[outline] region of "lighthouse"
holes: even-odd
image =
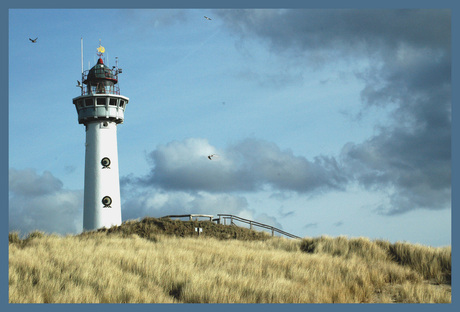
[[[85,125],[86,136],[84,191],[83,231],[93,230],[104,227],[108,228],[122,223],[119,178],[117,140],[117,125],[124,122],[124,112],[129,99],[121,95],[118,83],[118,76],[122,71],[117,64],[111,68],[105,65],[102,57],[105,50],[101,45],[97,50],[98,62],[90,69],[82,72],[82,81],[77,83],[81,90],[81,95],[72,99],[78,114],[78,123]]]

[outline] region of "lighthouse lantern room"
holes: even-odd
[[[116,225],[120,225],[122,221],[121,214],[117,143],[117,125],[124,122],[124,111],[130,98],[120,95],[118,83],[118,75],[122,72],[118,65],[111,68],[104,64],[102,57],[105,50],[99,45],[97,64],[87,71],[82,71],[82,83],[78,82],[78,85],[81,89],[81,95],[73,99],[78,115],[78,123],[85,125],[86,131],[85,171],[84,190],[83,230],[86,231]]]

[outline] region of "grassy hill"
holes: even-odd
[[[364,303],[418,302],[451,303],[451,247],[435,248],[404,243],[391,243],[379,240],[373,241],[365,238],[325,237],[294,239],[272,238],[269,234],[234,226],[219,225],[208,221],[176,221],[165,219],[146,218],[140,221],[128,221],[120,226],[64,237],[34,232],[24,239],[20,239],[17,233],[9,233],[9,303],[61,302],[65,303],[134,302],[157,303],[335,303],[343,302]],[[198,238],[194,227],[203,227],[203,233]]]

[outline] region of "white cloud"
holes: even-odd
[[[220,213],[225,213],[237,215],[245,214],[249,211],[247,201],[244,197],[240,196],[225,194],[215,194],[204,192],[166,191],[156,188],[144,188],[137,191],[135,195],[130,196],[124,200],[122,207],[122,215],[124,220],[136,219],[146,217],[162,217],[167,215],[188,214],[207,214],[216,216]]]
[[[10,188],[9,203],[9,231],[18,231],[23,235],[35,230],[43,231],[48,233],[69,234],[81,233],[83,216],[82,211],[82,206],[83,192],[80,190],[67,190],[62,188],[63,183],[49,172],[43,172],[41,175],[30,169],[21,170],[9,169],[9,184]]]
[[[136,179],[130,178],[126,180],[141,186],[154,186],[169,190],[220,192],[249,191],[258,191],[267,186],[280,190],[289,190],[301,193],[308,193],[330,189],[340,189],[347,179],[342,175],[338,164],[334,159],[320,156],[309,162],[305,157],[296,156],[289,150],[282,151],[276,144],[262,140],[252,139],[247,139],[230,146],[224,150],[220,151],[213,147],[204,139],[191,138],[180,142],[176,141],[160,146],[148,155],[154,166],[149,175]],[[209,160],[207,155],[218,153],[220,157]]]

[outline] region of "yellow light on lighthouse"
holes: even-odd
[[[103,46],[99,46],[97,49],[98,52],[100,53],[104,53],[105,52],[105,48]]]

